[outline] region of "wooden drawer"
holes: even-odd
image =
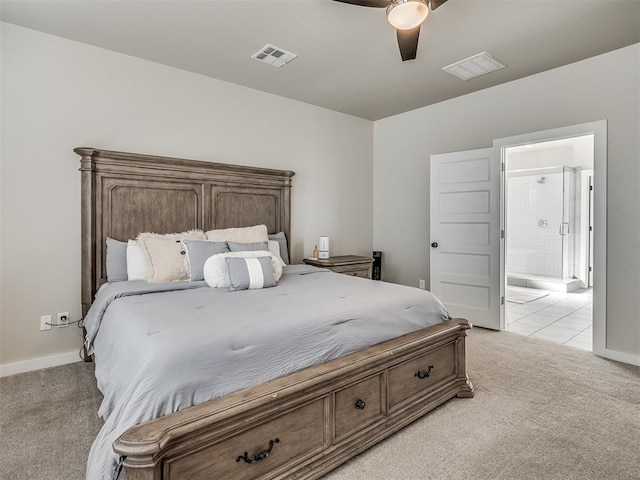
[[[164,478],[175,480],[244,480],[255,479],[289,464],[294,464],[310,455],[323,449],[327,443],[325,428],[325,396],[266,422],[227,438],[196,452],[168,459],[164,465]],[[250,460],[260,453],[268,450],[270,441],[274,442],[271,450],[267,457],[249,464],[241,458],[246,451]]]
[[[325,259],[317,259],[307,258],[303,259],[304,263],[318,267],[330,269],[334,272],[358,277],[372,279],[372,258],[352,255],[344,255],[342,256],[336,256]]]
[[[334,272],[362,278],[371,278],[371,269],[370,265],[365,266],[361,265],[349,265],[345,266],[341,266],[329,267]]]
[[[382,373],[361,381],[355,384],[335,392],[335,411],[334,422],[335,428],[334,433],[336,441],[365,427],[385,415],[383,400],[382,379]]]
[[[455,343],[452,342],[423,355],[406,361],[390,369],[388,374],[389,396],[389,408],[391,409],[420,392],[449,377],[455,377]]]

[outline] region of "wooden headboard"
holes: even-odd
[[[106,280],[106,237],[123,241],[136,238],[140,232],[170,233],[196,229],[204,230],[265,224],[270,233],[284,232],[290,244],[290,192],[292,171],[286,171],[102,150],[91,148],[77,148],[73,151],[81,156],[81,161],[82,303],[82,315],[86,315],[97,290]]]

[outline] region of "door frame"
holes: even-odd
[[[505,161],[505,149],[509,147],[594,134],[594,227],[593,304],[593,354],[628,363],[633,363],[627,354],[606,348],[606,285],[607,250],[606,246],[607,234],[606,208],[607,200],[607,119],[593,122],[529,133],[496,139],[492,142],[494,147],[500,147],[502,165]],[[506,250],[503,238],[501,242],[501,282],[506,282],[505,268]],[[504,212],[506,199],[502,195],[501,204],[501,218],[504,222]],[[503,171],[502,180],[503,190],[506,176]],[[505,229],[503,223],[500,229]]]
[[[586,219],[581,226],[579,251],[580,265],[580,272],[578,278],[585,283],[585,288],[593,286],[591,264],[593,260],[593,243],[591,238],[593,233],[591,229],[593,218],[592,211],[593,193],[591,189],[594,173],[593,168],[589,169],[585,169],[581,171],[580,188],[580,215],[582,219]]]

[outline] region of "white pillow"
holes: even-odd
[[[228,242],[247,243],[268,242],[268,231],[266,225],[258,225],[250,227],[231,228],[210,230],[205,233],[208,241],[222,242],[226,241]]]
[[[282,267],[274,255],[267,251],[244,251],[240,252],[233,252],[217,254],[210,257],[205,263],[203,270],[205,280],[209,286],[213,288],[230,287],[232,286],[226,261],[227,257],[238,258],[243,258],[270,257],[273,271],[273,275],[276,282],[279,280],[282,274]]]
[[[129,240],[127,244],[126,252],[127,274],[128,280],[145,280],[147,277],[147,264],[142,249],[135,240]]]
[[[268,250],[279,262],[282,268],[286,265],[286,264],[281,257],[280,252],[280,244],[278,241],[270,240],[268,242]]]
[[[137,238],[137,240],[145,257],[147,268],[147,275],[146,280],[151,283],[159,283],[177,281],[184,281],[189,279],[186,252],[181,240],[204,240],[205,234],[200,230],[192,230],[185,232],[170,234],[140,233]]]

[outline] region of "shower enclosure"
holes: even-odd
[[[509,171],[507,177],[507,284],[538,288],[549,288],[549,283],[568,285],[575,279],[575,250],[576,169],[565,166]],[[569,287],[565,291],[574,289]]]

